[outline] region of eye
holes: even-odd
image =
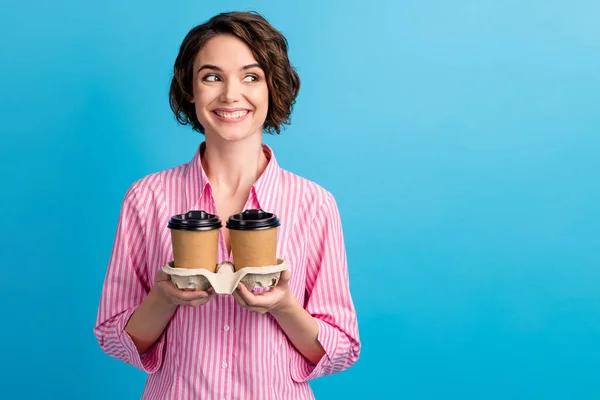
[[[258,76],[254,75],[248,75],[244,78],[244,82],[250,83],[254,82],[257,82],[259,80]]]
[[[217,75],[211,74],[207,75],[203,78],[203,81],[208,82],[215,82],[220,79]]]

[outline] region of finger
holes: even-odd
[[[196,307],[204,305],[208,303],[214,296],[215,295],[212,295],[205,298],[195,300],[188,302],[185,303],[187,304],[183,304],[181,305],[186,305],[192,307]]]
[[[169,290],[169,294],[176,299],[182,302],[191,301],[206,298],[212,295],[207,292],[200,290],[194,290],[188,291],[174,288],[171,290]]]
[[[177,290],[183,291],[190,292],[201,292],[202,290],[194,288],[182,288]],[[214,288],[210,287],[204,291],[207,293],[210,294],[216,293],[214,291]]]
[[[159,268],[156,272],[156,274],[155,281],[157,282],[166,281],[171,279],[172,278],[161,269],[163,268]]]
[[[266,308],[260,307],[248,307],[249,310],[260,314],[265,314],[268,310]]]
[[[266,291],[265,294],[257,295],[253,294],[242,282],[238,287],[238,292],[242,300],[244,300],[247,305],[253,307],[263,307],[268,305],[268,296],[265,297]]]
[[[241,296],[238,291],[239,290],[234,290],[234,291],[232,294],[234,298],[239,305],[243,307],[247,307],[248,305],[244,299]]]
[[[291,277],[291,272],[288,270],[283,270],[280,275],[279,281],[277,285],[278,286],[280,286],[287,285]]]
[[[252,305],[249,301],[251,297],[247,294],[252,294],[247,288],[244,283],[240,282],[236,290],[234,291],[240,299],[243,302],[248,305]]]

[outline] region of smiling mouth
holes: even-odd
[[[214,114],[222,119],[227,120],[234,121],[243,119],[249,112],[249,110],[244,110],[232,112],[226,112],[215,110],[211,112],[215,113]]]

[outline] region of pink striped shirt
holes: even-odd
[[[281,221],[278,237],[278,257],[288,261],[291,273],[290,288],[299,301],[316,320],[319,328],[318,339],[326,353],[316,366],[302,356],[295,348],[270,314],[259,314],[240,307],[231,295],[217,295],[208,304],[197,307],[180,306],[162,335],[152,347],[140,356],[132,340],[124,330],[126,323],[151,288],[157,270],[173,258],[167,223],[172,215],[199,208],[215,214],[215,207],[210,184],[201,165],[202,143],[191,162],[175,168],[149,175],[132,184],[124,198],[113,249],[104,284],[94,332],[104,352],[149,373],[142,399],[314,399],[308,380],[345,370],[357,361],[361,349],[355,310],[349,289],[346,255],[340,217],[334,197],[317,184],[293,174],[279,167],[271,149],[263,144],[263,149],[269,160],[268,166],[252,188],[244,209],[259,208],[275,213]],[[231,261],[221,234],[217,262]]]

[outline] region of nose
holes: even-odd
[[[227,81],[222,87],[223,88],[220,97],[220,101],[227,103],[233,103],[239,101],[241,96],[241,85],[237,83],[232,80]]]

